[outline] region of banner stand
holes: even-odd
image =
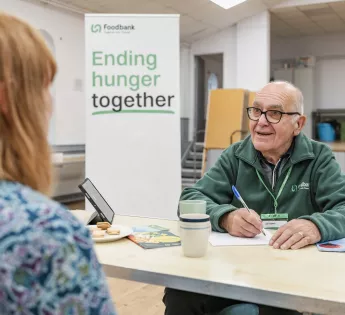
[[[124,215],[171,219],[177,219],[177,210],[181,189],[180,99],[180,60],[179,15],[135,15],[85,14],[86,54],[86,174],[114,210],[116,215]]]

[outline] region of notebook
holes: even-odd
[[[316,244],[317,247],[319,251],[330,252],[345,252],[345,238],[337,240],[325,242]]]

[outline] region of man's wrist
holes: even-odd
[[[228,231],[228,216],[229,216],[231,212],[228,212],[224,214],[220,217],[219,224],[219,226],[223,229],[227,231]]]

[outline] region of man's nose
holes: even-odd
[[[263,125],[268,125],[269,123],[266,118],[265,114],[263,113],[262,113],[258,121],[258,124]]]

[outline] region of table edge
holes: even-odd
[[[254,303],[283,308],[296,310],[300,312],[307,312],[340,315],[345,313],[345,303],[334,301],[328,301],[321,299],[305,297],[253,288],[208,281],[200,279],[189,278],[185,277],[135,269],[110,265],[106,264],[102,264],[103,269],[107,277],[139,282],[166,287],[203,294]]]

